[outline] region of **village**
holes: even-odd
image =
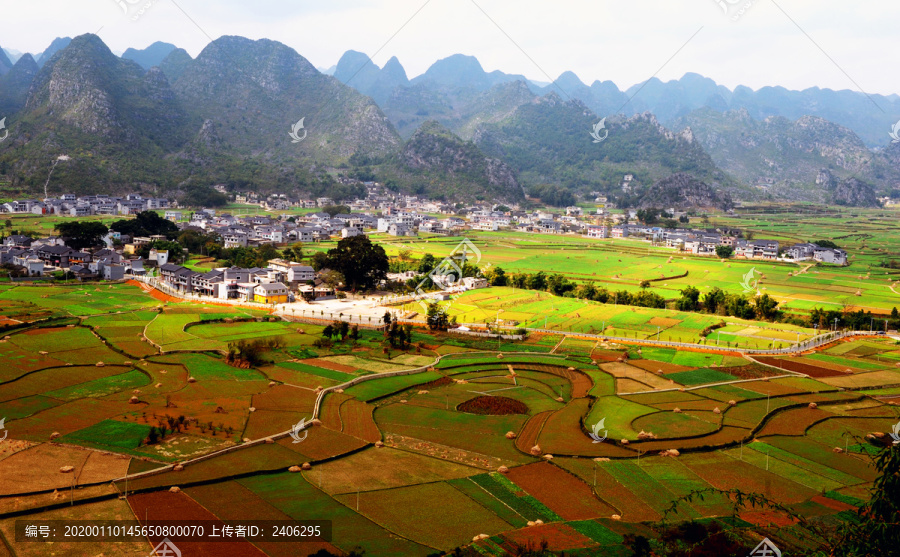
[[[644,214],[635,210],[612,211],[610,205],[601,202],[593,213],[574,205],[554,213],[548,210],[527,211],[491,204],[466,206],[447,204],[389,192],[378,184],[366,183],[368,196],[340,206],[328,197],[311,200],[291,200],[282,194],[261,198],[254,193],[236,193],[233,201],[256,206],[265,214],[237,215],[211,208],[189,211],[171,200],[130,194],[123,197],[99,195],[77,197],[68,193],[56,199],[12,201],[1,206],[4,212],[40,214],[48,216],[133,215],[154,210],[176,225],[179,232],[192,230],[213,238],[225,249],[271,246],[282,247],[378,233],[391,237],[464,236],[467,230],[486,231],[510,230],[519,232],[578,236],[591,239],[627,239],[701,256],[790,261],[813,261],[845,266],[849,260],[846,250],[803,242],[783,249],[777,240],[743,238],[742,230],[674,228],[639,223]],[[168,239],[165,235],[132,236],[111,231],[93,248],[73,249],[64,237],[54,236],[39,238],[18,234],[6,236],[0,249],[0,265],[10,265],[30,280],[62,271],[64,280],[120,280],[137,277],[153,277],[175,292],[219,299],[275,304],[303,300],[330,299],[336,295],[335,284],[325,283],[311,265],[273,257],[266,267],[216,269],[202,273],[174,263],[186,255],[152,248],[144,258],[136,255],[144,246]],[[670,209],[661,213],[682,223],[692,220],[686,214]],[[408,272],[388,278],[402,283],[416,276]],[[291,213],[295,208],[322,210]]]

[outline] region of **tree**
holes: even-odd
[[[333,325],[327,325],[323,328],[322,332],[322,336],[327,339],[331,339],[335,334],[334,328]]]
[[[438,261],[432,254],[426,253],[419,261],[416,271],[421,274],[426,274],[430,272],[437,265]]]
[[[106,235],[109,231],[106,225],[99,222],[88,222],[71,221],[65,222],[57,223],[54,228],[65,240],[67,246],[76,250],[81,250],[85,248],[96,246],[102,242],[102,237]]]
[[[507,282],[506,272],[501,267],[490,267],[483,272],[484,276],[488,281],[491,286],[506,286]]]
[[[175,238],[178,234],[178,228],[176,224],[168,220],[163,218],[155,211],[144,211],[139,213],[132,219],[125,219],[114,222],[110,227],[111,230],[125,234],[132,236],[130,237],[141,236],[164,235],[170,239]]]
[[[300,262],[303,257],[302,246],[299,242],[282,250],[282,257],[288,261],[296,262]]]
[[[311,258],[311,265],[315,271],[319,271],[324,268],[328,267],[329,263],[328,255],[324,252],[315,252]]]
[[[446,331],[450,326],[451,322],[447,314],[445,309],[435,302],[430,302],[427,307],[427,323],[430,330]]]
[[[136,255],[145,258],[149,256],[151,249],[155,249],[158,251],[169,251],[169,260],[174,263],[180,261],[183,255],[183,248],[179,243],[166,240],[155,240],[147,244],[142,245],[136,252]]]
[[[675,301],[675,308],[681,311],[697,311],[700,305],[699,301],[700,295],[700,291],[696,288],[692,286],[689,286],[681,290],[681,298]]]
[[[726,259],[733,257],[734,250],[732,246],[716,246],[715,250],[716,254],[719,258]]]
[[[755,306],[756,313],[759,319],[774,320],[778,313],[777,306],[778,306],[778,302],[766,293],[759,296],[756,300]]]
[[[891,444],[880,449],[873,459],[874,467],[879,474],[871,490],[872,498],[856,510],[857,520],[844,522],[840,529],[840,537],[833,546],[831,555],[846,557],[895,554],[900,544],[900,528],[896,527],[900,519],[900,447]]]
[[[209,186],[203,186],[199,187],[195,187],[182,196],[180,200],[183,206],[194,207],[220,207],[228,204],[228,197]]]
[[[338,271],[343,275],[346,287],[353,290],[374,288],[380,281],[385,279],[389,266],[389,262],[383,247],[372,243],[370,238],[364,235],[341,239],[336,247],[328,251],[328,267]]]
[[[351,207],[344,205],[335,205],[331,206],[322,207],[321,211],[327,214],[333,219],[337,214],[347,214],[351,213]]]
[[[703,305],[708,313],[718,313],[719,308],[724,305],[726,293],[718,287],[714,287],[703,297]]]
[[[344,283],[344,276],[339,272],[330,268],[319,273],[319,278],[327,285],[333,289],[337,289],[340,284]]]

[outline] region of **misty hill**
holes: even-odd
[[[695,111],[677,121],[677,125],[690,127],[698,140],[719,167],[747,183],[757,185],[777,197],[822,202],[828,201],[831,190],[823,190],[816,179],[820,169],[826,168],[839,179],[857,176],[883,190],[890,190],[897,182],[896,172],[889,172],[890,163],[882,153],[872,152],[852,130],[819,117],[805,116],[793,121],[783,117],[769,117],[761,121],[752,118],[747,110],[720,112],[708,108]]]
[[[43,51],[40,55],[34,56],[36,62],[41,68],[51,59],[53,55],[67,47],[71,43],[72,39],[68,37],[63,37],[54,39],[45,51]]]
[[[24,107],[30,86],[39,70],[38,66],[30,54],[25,54],[13,65],[12,69],[0,77],[0,114],[7,115],[15,113]]]
[[[687,129],[679,134],[665,129],[650,113],[629,118],[612,118],[605,121],[607,136],[601,143],[594,143],[589,133],[600,118],[579,101],[563,101],[558,95],[550,94],[518,107],[507,117],[498,122],[480,125],[475,133],[474,141],[487,155],[503,159],[518,172],[520,180],[525,187],[541,184],[556,184],[575,191],[601,191],[617,196],[623,193],[620,187],[623,174],[633,174],[639,184],[649,184],[677,172],[689,172],[718,188],[741,191],[741,186],[717,167]]]
[[[138,50],[133,48],[129,48],[120,56],[124,59],[135,61],[144,69],[148,71],[151,67],[158,66],[172,51],[176,50],[176,46],[168,43],[160,42],[155,42],[144,49]]]

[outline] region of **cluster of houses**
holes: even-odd
[[[57,198],[50,198],[42,200],[29,199],[10,201],[0,205],[0,213],[22,213],[42,215],[62,215],[74,217],[81,217],[93,215],[132,215],[148,210],[166,209],[175,204],[166,198],[145,198],[137,194],[131,194],[121,197],[102,195],[78,196],[71,194],[64,194]]]
[[[214,270],[202,273],[177,265],[167,263],[160,266],[158,278],[169,287],[181,293],[200,295],[222,300],[248,301],[269,304],[293,302],[298,295],[308,300],[329,298],[334,296],[334,290],[321,281],[312,267],[281,259],[269,260],[267,268],[242,268],[234,267]]]

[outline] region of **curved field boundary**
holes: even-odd
[[[527,420],[517,435],[515,442],[515,446],[524,453],[530,454],[530,449],[536,444],[540,433],[544,425],[549,418],[557,410],[548,410],[536,414]]]

